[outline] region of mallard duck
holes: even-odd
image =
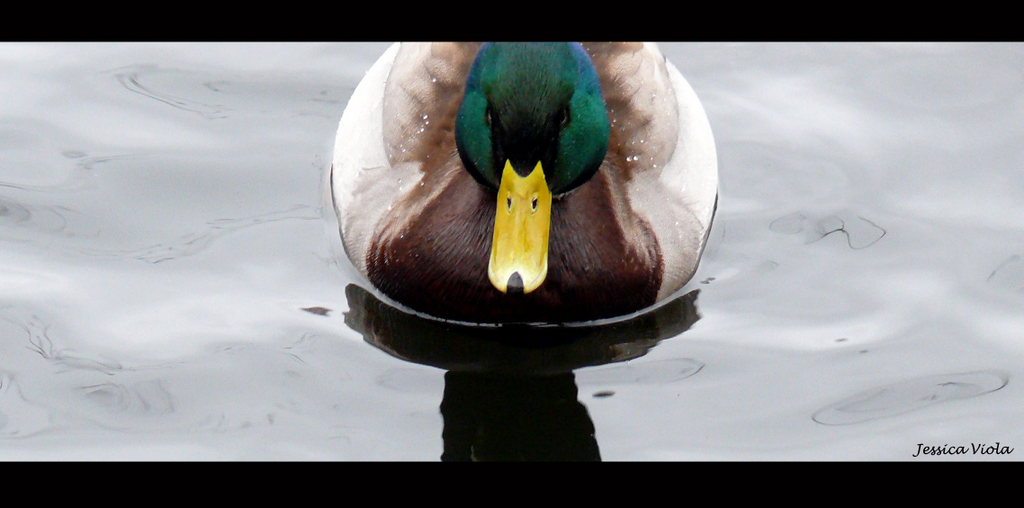
[[[717,156],[709,123],[695,92],[653,43],[404,43],[391,46],[370,69],[355,90],[343,114],[337,134],[330,184],[344,248],[353,265],[384,295],[418,313],[442,319],[474,323],[565,323],[606,319],[633,313],[671,296],[693,276],[705,245],[717,204]]]

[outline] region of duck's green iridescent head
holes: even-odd
[[[488,43],[481,47],[471,67],[456,122],[455,132],[458,151],[467,170],[484,186],[497,191],[497,201],[494,231],[488,275],[493,285],[503,293],[529,293],[541,285],[546,278],[552,197],[564,194],[585,183],[598,170],[608,149],[610,126],[596,69],[582,46],[577,43]]]
[[[556,196],[567,192],[587,181],[598,169],[608,148],[610,127],[596,70],[585,50],[577,43],[487,43],[482,46],[470,70],[456,124],[456,139],[458,150],[466,168],[484,185],[494,189],[499,187],[507,160],[521,177],[528,175],[540,161],[550,190]]]

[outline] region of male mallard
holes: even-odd
[[[385,295],[417,312],[445,319],[482,323],[523,322],[563,323],[616,317],[648,307],[677,291],[692,277],[704,247],[717,203],[717,161],[713,138],[705,112],[691,87],[653,44],[481,43],[394,44],[371,68],[354,92],[339,124],[330,184],[345,251],[360,273]]]

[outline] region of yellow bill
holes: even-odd
[[[548,245],[550,225],[552,196],[548,188],[540,161],[527,177],[520,177],[507,160],[502,176],[497,198],[497,206],[491,256],[488,271],[489,279],[496,288],[504,293],[519,291],[520,285],[523,293],[529,293],[539,287],[545,279],[548,266]]]

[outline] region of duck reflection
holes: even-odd
[[[480,327],[447,323],[418,317],[392,307],[357,285],[350,285],[345,289],[350,311],[345,313],[345,322],[371,344],[397,358],[446,370],[444,394],[440,409],[444,420],[444,461],[491,460],[600,460],[594,425],[584,405],[579,402],[574,369],[619,362],[641,357],[660,342],[685,332],[699,319],[695,305],[698,289],[686,294],[656,309],[624,321],[596,325],[536,327],[522,326]]]

